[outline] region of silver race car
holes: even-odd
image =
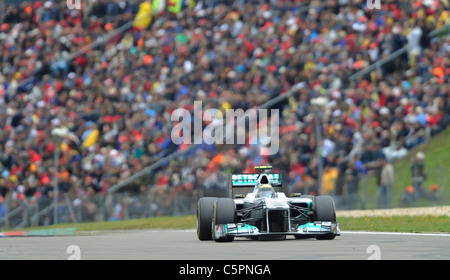
[[[333,199],[326,195],[317,196],[294,194],[288,197],[282,192],[281,181],[281,173],[266,173],[271,170],[271,166],[262,166],[254,168],[259,172],[252,174],[231,174],[230,198],[222,198],[204,197],[199,199],[197,209],[197,235],[200,241],[213,240],[217,242],[231,242],[237,237],[246,237],[255,240],[284,240],[288,234],[298,239],[315,237],[317,239],[333,239],[340,234],[339,225],[336,221],[335,207]]]

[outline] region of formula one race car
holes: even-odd
[[[326,195],[317,196],[294,194],[288,197],[282,192],[281,181],[281,173],[265,173],[271,166],[264,166],[254,168],[261,173],[249,174],[231,174],[230,198],[223,198],[203,197],[198,201],[197,212],[197,235],[200,241],[213,240],[217,242],[231,242],[236,237],[246,237],[256,240],[284,240],[288,234],[298,239],[315,237],[317,239],[333,239],[340,234],[339,225],[336,221],[335,207],[333,199]]]

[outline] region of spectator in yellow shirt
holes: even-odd
[[[334,193],[335,189],[335,182],[338,176],[338,170],[336,167],[332,167],[328,165],[327,165],[324,170],[323,174],[322,183],[322,193],[323,195],[328,194],[332,195]]]

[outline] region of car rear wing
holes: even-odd
[[[230,194],[231,198],[243,198],[247,194],[253,192],[254,186],[258,181],[258,177],[262,174],[258,173],[255,174],[251,173],[244,173],[240,174],[232,174],[230,179],[231,183]],[[282,192],[282,178],[281,173],[264,173],[268,176],[270,184],[271,184],[276,192]]]

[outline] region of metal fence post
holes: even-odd
[[[442,202],[443,204],[447,203],[445,195],[445,189],[444,168],[443,164],[440,164],[440,185],[441,197],[443,198]]]

